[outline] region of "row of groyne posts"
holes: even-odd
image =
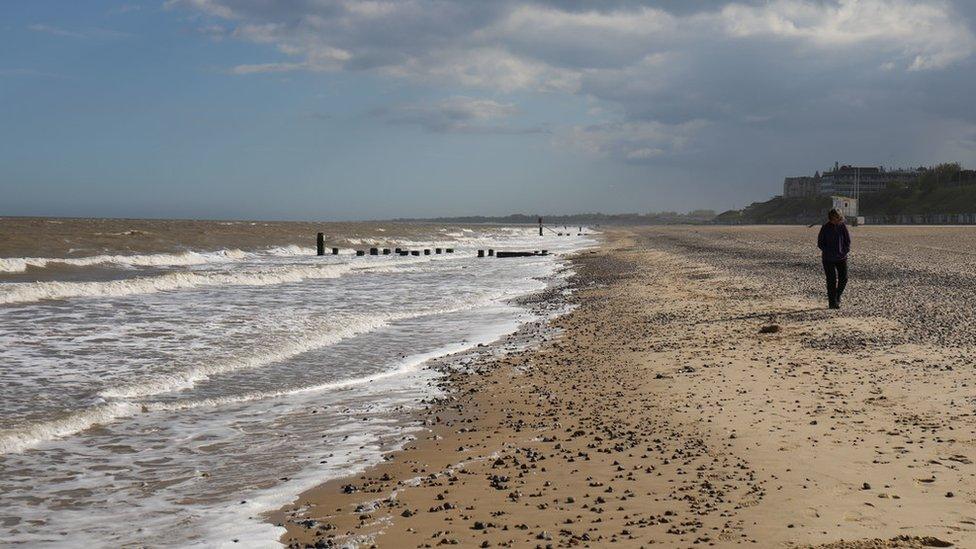
[[[385,248],[371,247],[367,252],[371,256],[395,254],[401,256],[439,255],[443,253],[454,254],[454,248],[446,248],[436,247],[432,249],[428,248],[417,250],[409,250],[398,247],[394,248]],[[507,258],[518,257],[545,256],[549,254],[548,250],[516,251],[497,251],[493,249],[479,249],[476,256],[480,258],[488,257]],[[325,256],[328,248],[332,255],[339,255],[340,249],[336,247],[327,248],[325,244],[325,234],[320,231],[317,235],[317,256]],[[543,236],[545,228],[560,236],[571,236],[569,232],[558,232],[544,226],[541,216],[538,221],[539,225],[539,236]],[[366,250],[355,250],[356,257],[368,255]],[[583,236],[582,226],[579,226],[578,236]]]
[[[395,254],[401,256],[439,255],[444,253],[451,254],[455,252],[454,248],[443,248],[439,247],[410,250],[399,248],[383,248],[373,247],[368,249],[368,255],[374,256]],[[496,251],[492,249],[479,249],[476,256],[480,258],[489,257],[503,258],[548,255],[548,250],[518,251]],[[324,233],[317,233],[317,256],[334,255],[339,255],[340,249],[336,247],[327,248],[325,244]],[[367,250],[354,250],[357,257],[367,255]],[[325,253],[330,249],[330,254]]]
[[[368,255],[389,255],[394,254],[402,256],[412,255],[413,256],[426,255],[447,253],[450,254],[454,253],[454,248],[443,248],[439,247],[431,249],[413,250],[408,250],[398,247],[393,249],[372,247],[368,251]],[[322,256],[327,255],[326,251],[330,248],[325,247],[324,233],[317,233],[317,255]],[[339,255],[340,249],[337,247],[330,247],[331,253],[328,255]],[[355,250],[355,256],[363,256],[367,255],[367,250]]]

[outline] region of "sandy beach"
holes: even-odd
[[[976,547],[976,384],[972,356],[976,294],[976,228],[856,227],[850,284],[842,311],[827,311],[813,227],[662,227],[607,231],[602,246],[574,258],[573,294],[554,292],[544,299],[568,302],[576,307],[547,326],[533,325],[536,346],[498,358],[490,353],[445,377],[448,397],[429,404],[419,419],[426,425],[413,442],[360,475],[322,484],[268,519],[287,528],[281,542],[294,547],[357,544],[384,547],[507,547],[752,545],[762,547]]]

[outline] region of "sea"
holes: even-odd
[[[434,362],[495,341],[540,318],[518,299],[561,283],[569,274],[567,256],[596,243],[593,229],[549,226],[541,237],[537,227],[383,222],[358,223],[0,218],[0,545],[34,547],[275,547],[283,529],[268,522],[262,515],[292,501],[301,492],[327,480],[352,474],[382,459],[382,453],[409,440],[418,427],[407,419],[427,399],[438,396],[441,370],[429,367]],[[480,250],[549,251],[549,255],[506,259],[476,256]],[[421,251],[419,255],[368,255],[371,247]],[[323,232],[329,255],[316,255],[317,232]]]

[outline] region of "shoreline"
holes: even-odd
[[[833,315],[807,288],[790,279],[771,292],[766,264],[780,252],[738,258],[742,271],[726,268],[709,247],[685,242],[673,229],[610,230],[599,248],[575,255],[570,312],[549,322],[558,333],[540,338],[535,347],[469,364],[469,371],[447,375],[447,395],[419,413],[426,427],[415,440],[362,473],[324,483],[269,516],[287,529],[280,542],[294,547],[373,543],[379,546],[539,546],[750,545],[784,547],[965,547],[976,538],[976,483],[972,476],[974,416],[959,407],[976,376],[957,342],[920,331],[896,315],[883,316],[874,305]],[[864,251],[866,275],[875,276],[872,252]],[[779,326],[772,334],[759,333],[767,325]]]
[[[362,231],[332,235],[332,242],[380,238],[410,247],[448,241],[456,253],[413,256],[320,257],[295,245],[280,253],[250,254],[232,264],[215,257],[159,269],[159,255],[84,256],[62,277],[63,269],[46,268],[56,280],[3,284],[6,298],[17,297],[5,317],[9,383],[4,386],[4,410],[10,420],[0,434],[0,457],[7,474],[0,483],[2,538],[13,543],[269,546],[281,533],[258,515],[292,501],[295,494],[321,483],[324,476],[344,475],[379,461],[381,450],[400,444],[400,419],[434,390],[429,359],[493,342],[536,318],[518,303],[519,298],[545,289],[563,267],[565,254],[595,242],[590,238],[542,239],[527,229],[382,225],[358,226]],[[58,231],[82,240],[95,233],[122,241],[143,239],[182,242],[200,226],[156,224],[152,235],[130,234],[126,227],[87,227],[85,233],[73,233],[65,222]],[[520,261],[476,259],[476,247],[517,250],[542,244],[552,255]],[[281,226],[255,230],[254,238],[287,235]],[[215,236],[202,229],[196,243],[234,232],[229,228]],[[112,482],[98,481],[111,471]],[[57,246],[73,246],[62,238]]]
[[[572,267],[562,266],[545,278],[547,287],[512,299],[512,304],[522,307],[535,318],[520,324],[512,332],[500,335],[492,341],[429,358],[421,369],[435,371],[428,383],[436,387],[431,391],[437,395],[420,401],[417,407],[408,411],[397,420],[402,430],[394,439],[399,442],[390,443],[380,451],[380,462],[347,474],[336,476],[298,494],[292,503],[257,515],[263,522],[280,530],[284,527],[283,540],[295,528],[306,530],[309,523],[295,514],[296,504],[307,496],[315,497],[323,491],[331,491],[338,485],[341,491],[345,482],[386,463],[389,459],[417,441],[419,436],[425,436],[442,425],[451,425],[454,420],[447,419],[449,403],[455,399],[454,393],[460,380],[472,375],[479,375],[510,354],[529,352],[540,343],[556,335],[557,330],[550,325],[551,320],[567,313],[572,307],[566,298],[566,293],[571,284],[566,273]],[[585,248],[569,256],[587,252]],[[432,416],[435,409],[441,412]]]

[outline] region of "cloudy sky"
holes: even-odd
[[[976,166],[976,2],[965,0],[644,0],[490,0],[249,0],[59,1],[9,0],[0,5],[0,215],[73,215],[306,219],[589,211],[630,212],[738,207],[780,192],[783,176],[810,173],[838,162],[897,167],[951,161]]]

